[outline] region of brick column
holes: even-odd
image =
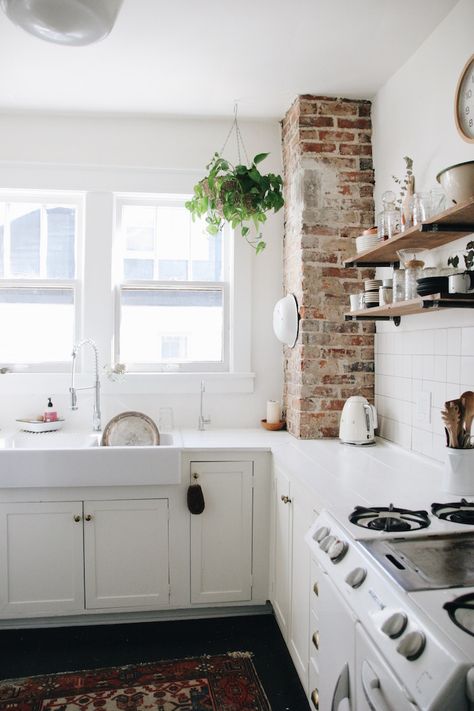
[[[358,394],[374,400],[374,325],[369,322],[344,322],[344,313],[349,310],[349,294],[363,290],[362,279],[373,277],[373,270],[342,267],[344,260],[355,253],[354,238],[374,223],[373,186],[374,180],[372,163],[370,102],[307,95],[298,97],[283,121],[283,153],[285,188],[284,291],[294,293],[298,301],[300,316],[300,332],[295,349],[285,348],[285,397],[287,425],[290,432],[300,438],[337,437],[341,409],[347,397]]]

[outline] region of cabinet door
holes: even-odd
[[[303,686],[307,691],[309,662],[310,594],[310,574],[311,560],[310,551],[304,539],[305,534],[313,522],[315,515],[311,505],[311,494],[304,488],[292,480],[290,488],[292,516],[291,547],[291,575],[290,596],[291,600],[290,617],[289,650]]]
[[[168,499],[155,499],[148,500],[86,501],[84,505],[84,536],[86,609],[106,608],[157,608],[169,605],[169,548],[168,525]]]
[[[290,563],[291,541],[291,519],[292,521],[290,494],[290,485],[288,477],[281,470],[276,468],[274,478],[274,513],[273,552],[274,558],[272,596],[272,602],[277,621],[286,641],[288,638],[290,602]]]
[[[38,503],[18,503],[0,504],[0,614],[5,617],[19,617],[33,615],[51,615],[81,611],[84,605],[83,576],[82,502],[42,502]]]
[[[203,462],[191,463],[191,483],[199,483],[203,490],[205,502],[204,512],[199,515],[191,515],[191,602],[208,604],[219,602],[234,602],[251,600],[252,590],[252,492],[253,466],[252,462]]]

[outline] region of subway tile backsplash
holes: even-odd
[[[375,335],[375,401],[379,418],[379,435],[404,447],[440,461],[444,461],[446,442],[445,433],[440,414],[446,400],[455,398],[467,390],[474,390],[474,328],[473,326],[395,332],[383,331]]]

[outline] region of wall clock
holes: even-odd
[[[457,128],[462,138],[469,142],[474,143],[474,53],[466,63],[460,75],[456,89],[455,100],[455,118]]]

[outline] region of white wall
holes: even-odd
[[[0,188],[63,189],[87,191],[98,196],[113,192],[170,192],[189,193],[215,151],[220,151],[232,121],[210,120],[76,116],[0,115]],[[266,413],[265,404],[268,399],[280,399],[282,394],[282,350],[272,333],[272,312],[274,303],[282,294],[282,251],[283,217],[279,214],[269,218],[265,228],[266,250],[259,257],[242,258],[238,276],[245,285],[244,299],[249,297],[250,325],[237,324],[243,339],[247,330],[251,339],[249,370],[255,374],[254,386],[234,380],[208,377],[205,411],[212,417],[212,427],[256,426]],[[141,410],[158,420],[160,407],[172,407],[176,426],[196,426],[199,409],[199,376],[190,377],[175,385],[177,379],[155,377],[152,386],[141,377],[126,376],[124,382],[111,384],[106,379],[103,384],[103,416],[105,421],[118,412],[130,409]],[[47,395],[52,396],[57,409],[67,418],[69,427],[88,427],[91,420],[92,404],[87,393],[80,393],[80,410],[76,413],[69,412],[67,394],[68,378],[64,376],[38,376],[22,374],[0,375],[0,428],[12,427],[15,418],[43,410]],[[257,122],[241,121],[241,129],[249,157],[264,151],[271,154],[262,166],[266,171],[281,173],[280,129],[277,122]],[[231,142],[224,153],[230,160],[237,161],[235,142]],[[111,359],[102,353],[102,363]]]
[[[373,137],[376,183],[376,210],[381,210],[381,194],[388,189],[396,189],[391,175],[404,175],[403,155],[413,157],[417,191],[427,191],[437,186],[435,176],[441,169],[455,163],[474,159],[474,145],[461,140],[454,122],[454,95],[458,77],[465,63],[473,52],[474,3],[470,0],[461,0],[446,18],[410,59],[377,93],[373,109]],[[474,388],[474,311],[450,310],[443,313],[405,317],[398,329],[391,324],[377,323],[376,350],[376,399],[381,421],[381,434],[405,447],[438,459],[444,459],[445,439],[440,417],[440,410],[445,400],[457,397],[465,390]],[[417,416],[416,403],[421,390],[432,394],[431,422],[425,422]],[[468,240],[464,239],[447,248],[432,251],[426,265],[445,264],[449,254],[463,247]]]

